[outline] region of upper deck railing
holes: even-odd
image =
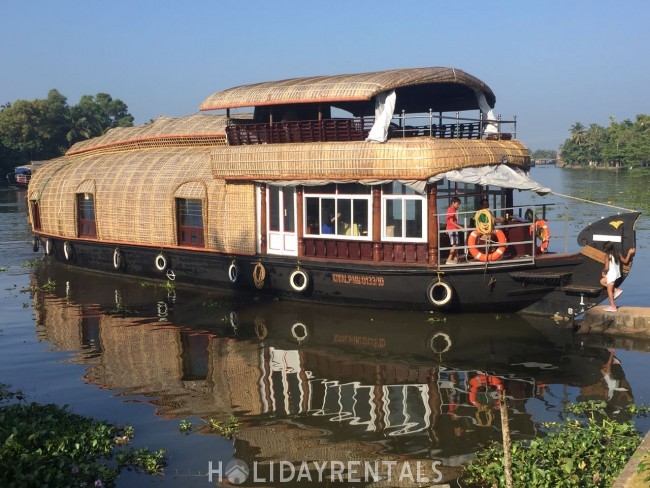
[[[244,121],[238,121],[227,126],[226,132],[229,145],[239,145],[316,142],[361,141],[365,140],[374,123],[374,117],[361,117],[359,118],[342,118],[315,120],[286,121],[267,123],[259,123]],[[508,140],[516,137],[516,117],[511,121],[498,120],[491,122],[497,130],[488,134],[485,130],[489,122],[485,119],[461,118],[457,112],[455,116],[430,113],[422,115],[410,115],[403,113],[394,116],[388,131],[388,138],[423,137],[463,139],[487,139]]]

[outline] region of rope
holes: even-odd
[[[477,231],[481,234],[486,235],[490,235],[493,230],[493,218],[491,213],[489,209],[481,209],[475,213],[474,219],[475,221]]]
[[[262,289],[264,285],[265,275],[265,269],[260,260],[256,265],[253,271],[253,278],[256,288]]]
[[[558,196],[576,200],[584,202],[603,206],[626,211],[635,212],[636,210],[612,205],[594,201],[592,200],[576,197],[570,195],[566,195],[554,192],[550,192],[553,194]]]

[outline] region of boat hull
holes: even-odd
[[[119,245],[88,240],[70,239],[42,235],[40,247],[52,258],[69,265],[96,271],[124,275],[144,280],[168,280],[180,285],[201,286],[255,294],[269,295],[292,300],[392,309],[419,310],[446,312],[521,312],[545,316],[570,317],[600,302],[604,297],[602,290],[589,296],[562,291],[568,276],[584,276],[584,280],[597,279],[602,265],[579,254],[565,255],[548,255],[526,264],[504,262],[484,267],[458,265],[444,270],[419,266],[389,266],[373,264],[300,259],[293,257],[228,255],[207,251],[176,248],[165,249],[131,245]]]

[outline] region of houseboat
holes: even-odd
[[[9,185],[22,188],[27,188],[28,185],[31,178],[32,171],[30,165],[24,165],[14,168],[13,172],[9,173],[6,175]]]
[[[614,215],[591,224],[579,234],[580,253],[554,253],[544,204],[520,206],[514,200],[514,189],[548,194],[549,190],[529,178],[530,152],[516,137],[516,120],[505,121],[493,115],[496,97],[484,82],[458,69],[434,67],[343,75],[299,78],[241,86],[213,93],[203,101],[199,113],[180,118],[162,117],[144,126],[111,129],[105,135],[75,144],[63,157],[51,161],[32,176],[27,193],[35,250],[74,266],[138,277],[273,295],[281,298],[348,305],[436,311],[520,311],[531,314],[573,316],[602,301],[606,296],[598,282],[605,258],[603,243],[612,240],[623,253],[635,245],[636,211]],[[454,196],[473,211],[458,213],[460,242],[452,247],[446,228],[446,212]],[[486,198],[490,208],[474,216],[474,209]]]

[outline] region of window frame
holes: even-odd
[[[303,191],[303,236],[306,238],[316,238],[345,240],[364,241],[372,241],[373,205],[373,196],[370,186],[367,193],[340,193],[339,184],[336,184],[334,193],[328,193],[314,192],[312,186],[309,191]],[[354,221],[354,202],[359,201],[366,202],[367,223],[361,223],[362,227],[360,235],[336,233],[336,227],[333,234],[326,234],[322,233],[322,218],[324,209],[323,204],[324,200],[334,200],[334,207],[333,211],[334,215],[340,212],[340,202],[349,202],[350,216],[349,228],[353,228],[360,223]],[[318,212],[316,225],[317,233],[308,233],[310,227],[308,213],[309,208],[308,201],[312,199],[318,199]]]
[[[82,193],[76,193],[77,219],[77,236],[85,238],[97,238],[96,214],[95,207],[95,201],[94,194],[89,192],[84,192]],[[92,212],[92,218],[87,218],[87,214],[85,213],[89,208]],[[91,202],[91,206],[89,207],[86,202]]]
[[[32,219],[32,223],[34,231],[38,231],[42,230],[40,211],[39,203],[35,200],[30,200],[30,204]]]
[[[176,215],[177,245],[182,247],[205,248],[205,233],[204,204],[203,199],[197,198],[185,198],[175,197]],[[201,226],[189,225],[183,225],[184,220],[182,215],[189,216],[197,216],[188,212],[188,205],[192,202],[198,202],[199,206],[199,213],[201,221]],[[192,242],[193,232],[196,232],[196,242]],[[190,238],[184,239],[185,232]],[[184,209],[185,213],[181,214]]]
[[[425,243],[428,241],[428,217],[427,200],[426,196],[414,194],[390,194],[382,192],[381,201],[381,240],[386,242]],[[421,202],[421,223],[422,233],[421,237],[404,237],[406,231],[407,213],[404,202],[411,200]],[[402,209],[401,223],[402,232],[400,236],[391,236],[387,235],[387,201],[402,201]]]

